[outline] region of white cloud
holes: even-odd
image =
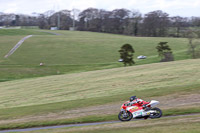
[[[72,1],[69,5],[69,9],[77,8],[78,9],[83,10],[89,7],[97,7],[97,6],[94,0],[86,0],[88,1],[84,0],[81,0],[77,1]]]
[[[18,9],[18,7],[16,3],[12,3],[8,5],[10,7],[6,9],[5,8],[4,12],[12,13],[17,11]]]

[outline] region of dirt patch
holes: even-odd
[[[126,101],[122,101],[120,102],[112,103],[101,105],[84,108],[77,109],[66,111],[55,113],[49,113],[44,115],[34,116],[27,116],[19,119],[7,120],[0,120],[0,124],[17,123],[34,121],[53,120],[66,119],[70,119],[87,116],[92,115],[104,115],[115,114],[117,115],[120,109],[122,103]],[[188,95],[172,94],[174,95],[170,95],[159,97],[153,97],[150,99],[154,99],[160,101],[160,103],[159,108],[164,109],[177,108],[193,106],[197,106],[200,105],[200,95],[198,94],[186,94]],[[143,99],[146,100],[148,99]]]
[[[198,94],[189,94],[185,95],[187,94],[182,95],[178,94],[173,94],[175,95],[171,95],[160,97],[156,97],[156,99],[154,99],[160,101],[160,103],[159,107],[163,108],[164,109],[168,109],[176,107],[182,107],[187,106],[196,105],[200,104],[200,95]]]

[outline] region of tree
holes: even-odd
[[[77,29],[81,30],[94,31],[99,31],[101,27],[101,23],[99,13],[100,12],[99,9],[93,8],[89,8],[85,10],[80,13],[79,16],[80,21],[79,22],[79,28]]]
[[[187,31],[186,35],[189,41],[188,46],[188,53],[191,54],[193,59],[198,58],[200,57],[200,50],[198,49],[197,51],[198,46],[200,46],[199,33],[200,32],[195,32],[191,30],[190,30],[188,31]]]
[[[110,17],[112,13],[111,11],[101,10],[100,9],[100,14],[102,22],[101,31],[103,32],[112,33],[112,29],[113,23],[112,24],[113,21],[111,17]]]
[[[167,43],[169,42],[160,42],[157,46],[156,48],[158,53],[161,58],[161,62],[173,61],[174,60],[171,49]]]
[[[133,61],[133,54],[135,51],[130,44],[124,44],[119,51],[120,55],[120,57],[122,60],[124,64],[125,67],[128,63],[130,66],[136,63]]]
[[[73,20],[73,30],[77,29],[76,28],[76,22],[78,19],[78,15],[79,17],[80,10],[78,9],[73,8],[71,11],[71,13]]]
[[[125,22],[127,22],[125,26],[124,34],[137,36],[139,31],[139,25],[142,19],[141,15],[142,16],[140,12],[133,10],[130,12],[130,17],[128,19],[127,18]]]
[[[193,17],[191,18],[192,26],[199,27],[200,25],[200,17]]]
[[[38,19],[40,20],[38,20],[39,22],[39,28],[42,29],[48,29],[49,27],[49,25],[48,20],[46,16],[42,14],[41,13]]]
[[[180,37],[181,36],[180,33],[181,27],[184,27],[186,21],[185,18],[178,16],[173,17],[171,18],[172,26],[175,27],[176,31],[176,33],[172,36],[176,37]]]
[[[162,10],[156,10],[158,11],[149,12],[147,15],[146,13],[143,21],[143,34],[146,36],[155,36],[153,37],[162,36],[166,36],[168,28],[169,22],[169,14],[166,13],[161,11]]]
[[[18,26],[20,25],[20,17],[21,16],[17,15],[15,17],[15,24],[13,25]]]
[[[126,29],[127,25],[130,15],[130,10],[124,9],[116,9],[112,11],[112,16],[110,17],[114,20],[112,21],[113,23],[112,22],[113,27],[113,32],[119,34],[123,34],[125,29]]]
[[[68,30],[70,26],[71,28],[73,24],[73,20],[71,16],[71,12],[68,10],[61,10],[61,11],[53,13],[50,17],[48,17],[49,22],[48,22],[51,27],[54,26],[52,27],[57,27],[62,30]]]
[[[63,30],[68,30],[70,29],[68,28],[73,26],[73,19],[71,15],[71,11],[67,10],[64,10],[60,11],[59,15],[60,13],[60,29]]]

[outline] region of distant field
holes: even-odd
[[[68,73],[79,72],[109,68],[120,67],[124,65],[118,62],[119,56],[118,51],[122,45],[126,43],[130,43],[134,48],[136,52],[134,57],[137,65],[144,64],[159,62],[160,58],[158,56],[155,48],[157,44],[161,41],[167,41],[172,49],[176,60],[188,59],[191,57],[187,53],[187,39],[179,38],[161,38],[139,37],[135,37],[119,35],[107,34],[90,32],[68,31],[54,31],[40,30],[41,32],[37,30],[11,30],[0,30],[0,81],[6,81],[16,79],[42,76],[60,74]],[[25,41],[23,45],[11,56],[7,59],[3,59],[4,55],[24,36],[30,34],[37,35]],[[135,58],[139,55],[146,55],[148,59],[144,60],[138,60]],[[53,35],[45,32],[53,32],[60,33],[60,36]],[[46,65],[43,67],[38,67],[41,61]]]
[[[7,38],[8,40],[8,37],[5,36],[10,36],[25,35],[52,35],[50,33],[42,32],[37,32],[41,30],[37,30],[23,29],[0,29],[0,36],[4,36],[5,40]]]
[[[155,48],[157,44],[161,41],[167,41],[172,48],[175,55],[175,59],[183,59],[187,58],[186,52],[187,48],[187,43],[188,43],[186,39],[174,38],[159,38],[137,37],[133,37],[118,35],[107,34],[88,32],[81,32],[59,31],[63,35],[57,36],[36,36],[31,38],[27,40],[21,48],[12,56],[11,56],[9,61],[5,60],[4,62],[13,64],[14,61],[17,64],[24,64],[37,65],[41,62],[43,62],[47,65],[81,65],[86,64],[109,63],[115,63],[119,60],[119,55],[118,51],[123,44],[128,43],[132,44],[136,52],[135,55],[135,59],[139,55],[146,55],[149,59],[145,62],[152,62],[156,60],[159,61],[159,58],[157,58],[157,52]]]

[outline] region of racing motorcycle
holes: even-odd
[[[133,105],[131,105],[129,101],[124,103],[123,105],[122,103],[121,110],[118,116],[119,120],[124,121],[129,121],[133,118],[134,119],[138,119],[145,118],[143,119],[152,118],[150,119],[159,118],[162,116],[162,112],[160,108],[155,107],[158,103],[159,105],[159,101],[153,100],[152,99],[149,103],[144,105],[138,104],[137,103]]]

